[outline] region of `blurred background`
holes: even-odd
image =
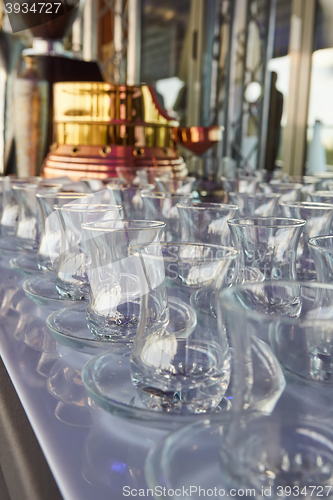
[[[291,175],[302,175],[306,167],[311,142],[316,131],[325,150],[327,169],[333,168],[333,0],[87,0],[81,3],[81,12],[64,40],[64,50],[74,58],[99,62],[104,81],[115,83],[139,84],[143,82],[154,87],[160,106],[183,127],[218,125],[224,127],[223,138],[204,156],[230,159],[238,167],[252,170],[257,168],[271,170],[278,168]],[[12,43],[18,53],[33,46],[31,32],[25,31],[12,36],[10,24],[1,3],[1,33],[7,33],[21,44]],[[183,157],[188,158],[190,153],[180,147]],[[91,79],[87,70],[86,80]]]

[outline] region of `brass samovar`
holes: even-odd
[[[116,166],[134,167],[171,167],[178,178],[187,175],[186,166],[177,149],[177,144],[181,144],[196,154],[202,154],[222,137],[222,127],[192,127],[185,129],[180,129],[176,120],[166,114],[160,106],[152,88],[146,85],[129,86],[125,84],[113,84],[90,82],[63,82],[54,84],[54,142],[43,166],[43,177],[50,178],[66,175],[75,181],[83,177],[104,179],[116,175]]]

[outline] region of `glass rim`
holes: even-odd
[[[195,181],[197,180],[196,177],[192,176],[185,176],[187,177],[176,178],[178,177],[173,177],[167,180],[161,179],[158,176],[157,179],[158,179],[162,182],[181,182],[186,181],[187,183],[190,179],[190,181]]]
[[[321,246],[317,246],[315,242],[319,240],[319,241],[323,241],[331,239],[333,243],[333,235],[323,235],[321,236],[317,236],[310,239],[309,238],[308,245],[309,246],[314,249],[319,251],[329,253],[333,252],[333,246],[332,244],[332,248],[323,247]]]
[[[238,205],[228,204],[219,203],[207,202],[194,202],[190,204],[188,204],[184,202],[180,202],[176,204],[176,207],[194,209],[206,210],[204,209],[215,210],[227,209],[232,210],[239,210],[240,207]]]
[[[118,191],[135,190],[140,192],[144,189],[148,189],[153,190],[156,186],[152,184],[147,184],[143,188],[141,184],[132,184],[128,182],[124,181],[123,181],[119,178],[120,182],[116,183],[109,183],[105,185],[106,189]]]
[[[44,183],[46,184],[40,183],[34,183],[32,182],[30,183],[14,184],[13,187],[14,190],[21,190],[28,189],[26,190],[37,188],[37,189],[41,189],[45,188],[46,189],[58,188],[62,189],[63,188],[63,184],[49,183]]]
[[[267,321],[278,320],[291,324],[300,323],[303,325],[312,325],[316,323],[324,324],[325,323],[332,325],[332,319],[308,318],[292,317],[285,315],[274,313],[270,314],[259,311],[250,310],[243,307],[240,303],[236,303],[234,299],[236,292],[243,290],[252,289],[258,287],[265,290],[265,287],[294,287],[316,289],[330,290],[333,297],[333,284],[329,284],[312,281],[298,281],[276,280],[269,280],[271,281],[255,282],[249,282],[221,289],[218,293],[217,302],[218,300],[218,306],[228,310],[234,312],[252,319],[266,319]]]
[[[108,233],[128,231],[147,230],[165,228],[166,224],[161,221],[138,220],[126,219],[113,220],[103,221],[97,221],[86,223],[81,224],[82,228],[88,231],[104,233]],[[141,225],[140,227],[122,227],[117,228],[107,227],[104,228],[103,225],[118,224],[123,224],[126,223],[131,223]]]
[[[333,190],[331,191],[319,190],[321,191],[316,191],[313,193],[311,193],[311,196],[317,196],[315,195],[324,196],[326,195],[331,196],[333,197]],[[332,186],[333,184],[333,178],[332,180]]]
[[[87,211],[97,212],[120,211],[124,208],[120,205],[104,204],[84,203],[78,204],[72,203],[74,204],[62,205],[54,205],[54,210],[73,212],[89,212]],[[92,208],[86,208],[90,206]]]
[[[14,183],[23,184],[42,182],[43,180],[43,178],[39,176],[19,177],[13,177],[9,175],[5,176],[6,179]]]
[[[224,176],[221,176],[219,177],[222,182],[226,181],[229,182],[237,182],[247,180],[250,182],[255,182],[259,183],[259,178],[255,176],[241,176],[237,178],[233,179],[228,178]]]
[[[166,169],[166,173],[171,173],[172,171],[172,167],[145,167],[141,166],[131,167],[122,166],[118,166],[114,168],[117,171],[123,171],[121,170],[131,171],[135,174],[138,171],[147,171],[149,170],[160,171],[160,170],[165,171]]]
[[[289,201],[291,202],[285,201],[287,202],[279,202],[280,207],[281,206],[287,206],[293,208],[295,208],[322,209],[320,210],[330,207],[333,209],[333,204],[317,202],[298,201],[296,202]]]
[[[280,182],[282,181],[277,182],[273,181],[268,184],[269,187],[273,186],[282,187],[286,187],[290,189],[301,189],[303,186],[304,185],[298,182]],[[260,183],[259,186],[259,187],[266,186],[268,185],[264,183]]]
[[[76,197],[79,198],[88,197],[94,195],[91,193],[78,193],[72,192],[74,193],[69,192],[65,192],[63,193],[38,193],[36,194],[37,198],[57,198],[55,197],[64,198],[72,198]]]
[[[180,248],[184,247],[188,248],[197,247],[206,249],[210,249],[218,251],[224,251],[226,255],[220,256],[213,256],[210,260],[210,262],[217,262],[223,260],[234,260],[239,256],[240,252],[236,248],[222,245],[217,245],[206,243],[181,241],[171,242],[166,242],[162,241],[160,242],[153,242],[148,245],[141,245],[139,244],[133,247],[133,252],[138,252],[139,254],[141,249],[143,251],[149,248],[155,247],[157,246],[162,248],[168,247],[170,248],[175,247]],[[158,256],[150,256],[153,258],[159,259],[168,262],[174,262],[179,260],[179,255],[177,254],[169,257],[164,255]],[[201,256],[197,258],[189,256],[181,257],[181,261],[196,259],[198,262],[203,261],[207,261],[207,256]]]
[[[166,166],[162,167],[162,166],[160,167],[139,167],[138,170],[149,171],[160,171],[168,173],[173,173],[173,168],[170,166]]]
[[[149,197],[159,199],[163,199],[180,197],[185,198],[192,198],[194,197],[194,193],[171,193],[160,191],[156,192],[150,192],[144,193],[146,192],[141,192],[141,197],[143,198],[147,198]]]
[[[263,192],[255,193],[233,192],[231,192],[230,191],[229,196],[233,195],[237,197],[237,196],[253,198],[268,197],[276,198],[280,198],[282,194],[278,193],[267,193]]]
[[[301,227],[306,224],[306,220],[302,219],[277,217],[244,217],[242,218],[237,218],[229,219],[227,222],[229,226],[251,227],[274,228],[297,227]],[[269,224],[260,224],[259,221],[276,221]],[[259,223],[250,223],[255,221]]]

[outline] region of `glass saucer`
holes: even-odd
[[[190,496],[194,498],[205,497],[233,497],[237,498],[250,496],[259,499],[299,498],[300,494],[309,498],[311,490],[326,491],[326,498],[332,499],[331,489],[333,464],[332,441],[332,421],[321,419],[319,414],[315,420],[300,412],[289,413],[287,406],[283,411],[270,416],[248,412],[225,415],[219,420],[213,418],[200,421],[171,433],[152,448],[147,457],[144,470],[148,487],[157,492],[163,490],[163,498],[173,500],[178,496],[176,492],[184,493],[183,498]],[[314,498],[321,497],[315,494]]]
[[[12,258],[9,262],[11,269],[20,273],[25,276],[42,272],[38,267],[36,254],[24,254],[16,257]]]
[[[105,410],[117,416],[134,420],[137,424],[169,430],[192,422],[200,418],[206,418],[211,415],[222,415],[232,408],[231,397],[227,392],[225,397],[214,411],[197,415],[181,414],[156,411],[148,409],[142,402],[137,391],[132,384],[130,372],[130,356],[122,356],[109,352],[95,357],[85,365],[81,374],[83,382],[89,394],[94,401]],[[285,387],[285,380],[279,364],[269,348],[265,343],[256,339],[252,344],[253,370],[253,384],[249,409],[270,413],[274,408]]]
[[[224,481],[221,466],[221,450],[231,425],[235,417],[233,412],[222,415],[217,419],[213,417],[197,421],[171,433],[161,440],[150,450],[145,463],[144,472],[148,487],[156,491],[165,488],[163,498],[175,500],[174,491],[178,490],[186,496],[186,489],[188,496],[192,486],[191,497],[198,498],[199,487],[210,496],[209,491],[217,488],[217,494],[211,498],[229,497],[229,489]],[[225,491],[224,495],[221,490]]]
[[[50,308],[51,309],[57,306],[57,308],[66,306],[70,307],[76,302],[60,295],[56,288],[55,281],[56,277],[51,275],[45,277],[45,274],[26,280],[23,285],[23,289],[27,296],[38,305]],[[85,302],[84,298],[81,302]]]
[[[102,351],[111,350],[120,354],[127,354],[131,351],[132,342],[113,341],[108,339],[96,339],[87,326],[86,315],[87,303],[81,303],[73,306],[73,302],[71,306],[54,312],[45,321],[51,335],[61,344],[87,354],[96,354]]]

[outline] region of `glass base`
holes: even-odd
[[[132,356],[131,365],[131,371],[132,381],[146,407],[158,412],[168,412],[186,414],[200,414],[213,411],[219,405],[227,391],[231,376],[230,353],[221,353],[218,345],[209,345],[205,342],[196,341],[193,346],[189,345],[187,340],[178,340],[175,354],[172,360],[172,364],[168,364],[169,353],[172,343],[168,344],[165,349],[166,339],[161,339],[161,349],[158,341],[146,349],[140,357]],[[156,359],[159,359],[157,368],[152,366]],[[141,361],[144,356],[150,361],[145,362]]]
[[[46,277],[43,275],[37,277],[31,278],[24,282],[23,289],[27,296],[37,304],[41,306],[44,306],[52,308],[57,307],[64,307],[67,303],[67,307],[73,305],[73,300],[71,300],[67,297],[64,297],[59,294],[56,288],[55,277]]]
[[[62,280],[57,277],[55,282],[57,291],[59,295],[66,299],[78,301],[76,300],[83,300],[89,298],[90,292],[90,286],[89,282],[82,282],[70,283]]]
[[[20,255],[20,256],[13,258],[9,261],[10,266],[13,270],[18,272],[22,274],[23,275],[29,275],[39,273],[40,271],[37,264],[37,259],[35,255]]]
[[[118,356],[114,353],[106,353],[95,357],[85,366],[82,372],[82,380],[89,394],[96,404],[114,415],[132,420],[141,425],[170,430],[210,415],[221,415],[232,408],[229,389],[219,404],[214,410],[203,413],[195,414],[164,411],[155,411],[147,408],[141,399],[131,380],[130,365],[130,356]],[[278,362],[264,342],[258,341],[252,345],[253,371],[253,384],[249,402],[249,409],[268,413],[272,412],[285,387],[285,380]],[[229,388],[233,381],[232,375]]]
[[[158,412],[148,409],[141,400],[138,393],[132,383],[130,373],[130,356],[121,356],[110,352],[93,358],[84,368],[81,375],[84,384],[91,398],[100,406],[116,416],[135,420],[136,424],[163,429],[170,430],[192,422],[201,417],[207,417],[208,414],[218,415],[222,412],[228,412],[231,408],[231,403],[226,397],[221,401],[219,406],[211,413],[193,414],[187,413],[187,414],[164,412]]]
[[[95,354],[100,351],[111,350],[121,354],[129,353],[133,344],[133,340],[131,341],[118,339],[114,341],[106,338],[97,338],[88,328],[86,319],[87,305],[83,303],[63,309],[61,309],[51,314],[47,319],[46,324],[52,336],[61,344],[79,351],[89,354]]]

